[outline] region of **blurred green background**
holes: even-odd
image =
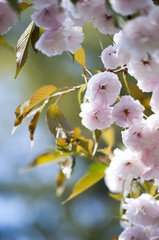
[[[54,147],[55,141],[48,129],[45,119],[45,110],[40,119],[35,134],[34,139],[35,143],[33,149],[30,148],[30,144],[27,119],[18,129],[12,137],[11,134],[15,119],[14,112],[17,106],[30,98],[33,92],[44,85],[48,84],[52,84],[58,87],[72,86],[83,83],[82,70],[78,64],[73,64],[70,56],[66,53],[60,56],[49,58],[39,53],[36,58],[34,51],[30,47],[28,60],[15,81],[14,77],[16,66],[14,53],[0,45],[0,107],[1,111],[0,124],[0,191],[0,240],[103,240],[108,240],[121,232],[119,222],[116,216],[119,216],[119,203],[108,196],[108,192],[103,180],[90,189],[64,205],[60,203],[67,198],[77,180],[85,174],[87,167],[91,162],[87,162],[82,159],[77,159],[76,166],[71,178],[67,181],[67,185],[63,195],[58,198],[55,193],[56,178],[58,174],[59,167],[55,164],[33,169],[32,171],[22,174],[19,173],[19,169],[27,165],[38,155]],[[103,66],[100,60],[101,48],[95,31],[92,27],[92,22],[84,26],[85,40],[82,46],[85,50],[86,54],[86,60],[88,69],[101,69]],[[80,127],[85,137],[90,136],[90,134],[85,128],[81,126],[81,120],[79,116],[80,109],[77,98],[77,92],[66,95],[60,100],[59,105],[66,116],[74,127]],[[27,9],[20,17],[17,24],[4,36],[5,40],[15,47],[18,39],[30,22],[31,9]],[[100,35],[104,48],[111,43],[110,39]]]

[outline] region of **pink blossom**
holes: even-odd
[[[153,197],[153,196],[147,193],[146,193],[144,194],[143,194],[139,197],[135,199],[131,198],[126,198],[125,201],[126,202],[123,206],[124,209],[126,209],[126,215],[128,219],[131,223],[135,225],[139,225],[146,226],[154,224],[155,222],[159,220],[159,207],[156,201]]]
[[[131,178],[127,178],[126,180],[121,177],[118,176],[111,168],[112,167],[108,167],[105,172],[106,175],[105,175],[104,179],[105,183],[109,190],[110,191],[114,193],[122,193],[124,189],[124,194],[126,195],[128,195],[126,194],[130,192],[131,183],[132,179]]]
[[[40,9],[39,9],[32,14],[31,17],[32,19],[35,23],[38,26],[45,29],[56,28],[56,29],[62,26],[63,21],[65,20],[65,16],[63,8],[62,10],[59,5],[54,3],[55,4],[52,4],[47,7]]]
[[[141,226],[135,226],[133,227],[129,227],[124,230],[120,235],[118,240],[150,240],[150,236],[149,238],[148,234],[145,229]]]
[[[82,28],[78,26],[74,26],[72,20],[68,18],[65,20],[64,27],[65,27],[64,30],[65,30],[63,34],[64,34],[67,40],[67,45],[66,50],[69,51],[74,54],[76,50],[81,48],[81,43],[82,43],[84,39],[84,35],[82,31]]]
[[[135,0],[110,0],[111,5],[115,12],[120,13],[120,14],[126,16],[124,15],[129,15],[134,13],[143,8],[147,7],[147,6],[152,4],[151,0],[139,0],[141,1]]]
[[[50,29],[50,30],[45,31],[37,42],[35,46],[35,48],[42,52],[44,54],[48,56],[49,57],[57,55],[60,55],[66,50],[67,46],[67,41],[64,35],[63,34],[63,29],[54,30]]]
[[[114,152],[114,156],[109,166],[116,176],[117,176],[125,180],[131,178],[131,179],[140,177],[142,175],[144,167],[142,162],[141,161],[141,157],[140,153],[129,151],[131,150],[127,149],[123,151],[119,149],[115,149]]]
[[[69,12],[69,17],[71,18],[75,25],[82,26],[86,23],[92,20],[94,15],[93,13],[95,6],[99,4],[96,0],[85,0],[79,1],[75,4],[74,4],[69,0],[65,0],[62,2],[62,6]]]
[[[118,125],[125,128],[130,126],[133,125],[134,120],[142,118],[143,114],[144,108],[140,103],[138,100],[134,100],[131,96],[122,96],[119,103],[116,103],[113,109],[113,118],[117,125]]]
[[[129,74],[136,78],[137,80],[137,84],[142,91],[148,92],[153,91],[154,87],[155,89],[156,84],[159,84],[159,77],[158,79],[159,71],[159,64],[154,57],[150,57],[146,56],[142,58],[137,58],[135,57],[131,58],[127,65]]]
[[[108,127],[110,127],[113,122],[112,117],[112,108],[108,107],[107,107],[93,103],[84,103],[80,105],[82,106],[81,107],[82,113],[81,111],[80,116],[82,119],[82,124],[87,128],[90,130],[91,130],[100,129],[98,130],[104,129]]]
[[[113,41],[114,41],[116,46],[118,46],[116,50],[116,55],[120,61],[120,65],[122,66],[128,63],[129,60],[131,56],[129,52],[125,50],[126,49],[121,46],[122,44],[122,37],[123,33],[124,32],[120,31],[119,32],[114,34],[114,36]]]
[[[145,120],[139,120],[133,123],[135,124],[129,129],[124,131],[122,131],[122,140],[125,146],[128,148],[132,151],[138,151],[140,152],[145,149],[149,148],[151,141],[152,139],[153,141],[153,136],[152,136],[150,128],[148,126],[148,122]]]
[[[130,52],[133,56],[144,57],[147,52],[150,53],[154,51],[159,48],[159,43],[158,26],[147,16],[140,16],[128,22],[124,25],[121,45],[126,51]]]
[[[94,27],[98,29],[101,33],[106,34],[113,34],[120,31],[119,30],[119,29],[115,27],[113,19],[113,17],[108,11],[105,6],[105,4],[102,4],[100,5],[96,8],[94,10],[94,18],[95,16],[94,23]]]
[[[93,102],[98,104],[102,104],[109,105],[113,104],[116,100],[120,92],[121,86],[121,84],[116,74],[108,72],[105,71],[105,72],[98,73],[91,77],[88,83],[85,97],[91,101],[89,102]]]
[[[116,53],[117,47],[117,45],[112,46],[111,44],[110,46],[109,46],[102,51],[101,55],[101,59],[106,69],[107,68],[114,69],[118,67],[119,65],[120,67],[120,61]]]
[[[73,24],[71,20],[70,19],[66,19],[66,20],[63,27],[56,29],[51,29],[44,32],[36,44],[35,47],[43,53],[50,57],[53,56],[57,55],[61,55],[63,52],[64,51],[70,51],[71,53],[75,53],[76,50],[82,47],[80,45],[84,38],[84,36],[82,32],[82,28],[78,26],[73,26]]]
[[[10,30],[10,28],[16,24],[17,19],[17,15],[15,11],[13,10],[12,9],[6,1],[0,1],[0,35],[2,35],[6,33]]]

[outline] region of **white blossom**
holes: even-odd
[[[124,127],[129,127],[132,125],[133,125],[134,120],[139,119],[141,119],[143,115],[144,108],[140,103],[138,100],[134,100],[131,96],[122,96],[120,100],[120,102],[115,104],[113,110],[113,118],[116,124],[120,126],[126,128]]]
[[[63,52],[64,51],[70,51],[71,53],[75,53],[76,50],[82,47],[81,46],[80,44],[84,41],[84,36],[82,30],[82,28],[78,26],[74,26],[71,20],[69,19],[68,18],[65,22],[63,27],[56,29],[50,29],[44,32],[38,41],[35,46],[35,48],[39,50],[43,53],[50,57],[53,56],[57,55],[61,55]]]
[[[129,61],[127,65],[129,74],[136,78],[137,82],[137,84],[142,91],[148,92],[153,91],[154,87],[155,89],[156,84],[159,84],[159,77],[158,79],[159,71],[159,64],[154,57],[151,57],[145,56],[142,58],[132,57]]]
[[[31,17],[32,19],[35,23],[38,26],[45,29],[56,28],[56,29],[62,26],[63,21],[64,23],[65,18],[65,14],[64,10],[60,8],[59,4],[55,3],[53,4],[52,4],[47,7],[40,9],[39,9],[32,14]]]
[[[114,24],[113,17],[106,8],[104,3],[98,6],[98,7],[94,9],[94,18],[95,16],[94,23],[94,27],[98,29],[101,33],[106,34],[113,34],[117,32],[119,32],[119,30]]]
[[[159,207],[156,201],[153,197],[153,196],[147,193],[142,194],[142,195],[135,199],[131,198],[126,198],[125,201],[126,202],[123,206],[124,209],[126,209],[126,215],[128,219],[131,223],[135,225],[139,225],[146,226],[154,224],[158,219],[159,221]]]
[[[141,157],[140,153],[130,151],[129,149],[126,149],[123,151],[119,149],[115,149],[114,152],[114,156],[109,166],[116,176],[117,176],[125,180],[131,178],[131,179],[140,177],[142,175],[143,171],[143,164],[141,161]]]
[[[124,230],[120,235],[118,240],[150,240],[150,238],[148,234],[145,229],[141,226],[136,226],[132,227],[129,227]]]
[[[147,16],[139,16],[132,20],[127,22],[124,27],[123,30],[121,45],[127,51],[131,54],[138,57],[144,57],[147,52],[150,53],[154,51],[159,48],[159,41],[158,26]]]
[[[126,179],[126,180],[121,177],[118,176],[111,168],[112,167],[108,167],[105,172],[106,175],[105,175],[104,179],[105,183],[109,190],[110,191],[114,193],[122,193],[124,189],[124,193],[126,194],[130,192],[130,188],[132,179],[130,177]]]
[[[116,53],[117,47],[117,45],[111,45],[109,46],[102,51],[101,55],[101,59],[106,69],[107,68],[114,69],[118,67],[119,65],[120,67],[120,61]]]
[[[98,130],[104,129],[108,127],[110,127],[113,122],[112,117],[112,108],[99,105],[95,103],[83,103],[82,105],[81,103],[81,107],[82,113],[81,111],[80,116],[82,119],[82,124],[87,128],[90,130],[91,130],[100,129]]]
[[[0,1],[0,35],[2,35],[8,32],[12,26],[13,27],[16,23],[17,19],[17,15],[15,11],[13,10],[12,9],[9,4],[5,1]]]
[[[116,100],[120,92],[121,86],[121,84],[116,74],[108,72],[105,71],[105,72],[98,73],[91,77],[88,83],[86,93],[85,95],[87,99],[89,99],[90,102],[93,102],[98,104],[102,104],[109,105],[113,104]]]
[[[135,0],[110,0],[111,5],[115,12],[120,13],[120,14],[126,16],[124,15],[129,15],[134,13],[141,9],[146,7],[152,4],[152,1],[150,0],[139,0],[141,1]]]

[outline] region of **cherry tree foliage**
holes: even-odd
[[[25,29],[17,43],[16,50],[16,63],[17,67],[15,77],[16,78],[28,59],[28,48],[31,43],[35,54],[39,51],[50,57],[62,54],[66,51],[82,68],[83,84],[70,87],[65,86],[60,89],[53,85],[45,85],[32,94],[29,100],[18,106],[15,112],[16,116],[13,131],[28,118],[31,118],[29,126],[30,137],[32,146],[34,141],[34,134],[40,114],[47,107],[47,122],[50,132],[55,136],[57,145],[56,149],[47,152],[39,156],[28,166],[24,170],[54,161],[60,165],[60,170],[57,180],[57,192],[61,195],[66,180],[71,177],[72,170],[75,166],[76,158],[80,156],[94,160],[88,172],[75,186],[72,193],[63,203],[67,202],[93,185],[103,178],[107,188],[111,192],[111,196],[121,202],[120,213],[120,221],[123,231],[116,239],[123,240],[136,239],[145,240],[159,239],[159,196],[158,192],[159,182],[159,103],[158,99],[159,91],[159,8],[157,1],[147,0],[75,0],[33,0],[31,4],[20,1],[0,0],[0,30],[1,38],[18,22],[18,15],[30,7],[34,9],[29,26]],[[85,52],[82,46],[84,39],[83,26],[92,20],[93,25],[101,34],[111,36],[112,44],[104,48],[99,38],[99,43],[102,48],[100,54],[103,69],[91,70],[87,68]],[[81,135],[80,129],[74,128],[64,115],[62,111],[58,106],[58,102],[64,94],[68,94],[73,91],[78,91],[78,97],[81,110],[79,116],[84,127],[92,132],[92,140]],[[114,150],[114,133],[116,124],[121,131],[122,143]],[[98,143],[101,138],[105,141],[105,148],[101,150]],[[133,90],[140,91],[141,96],[134,97]],[[135,78],[134,86],[127,76]],[[48,106],[50,99],[55,99],[54,103]],[[123,89],[127,90],[125,96],[123,93]]]

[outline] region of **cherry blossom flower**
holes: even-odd
[[[95,16],[94,23],[94,27],[98,29],[101,33],[106,34],[113,34],[117,32],[119,32],[120,29],[116,28],[114,24],[113,18],[112,16],[107,9],[106,10],[105,4],[102,4],[100,5],[94,9],[94,18]]]
[[[114,34],[114,36],[113,41],[114,41],[116,46],[118,46],[116,50],[116,55],[118,58],[120,62],[121,67],[122,66],[128,63],[131,57],[130,52],[125,50],[126,49],[121,46],[123,44],[121,43],[122,39],[123,31],[119,31],[119,32]]]
[[[107,107],[93,103],[84,103],[80,105],[82,106],[81,107],[82,113],[81,111],[80,116],[82,119],[82,124],[87,128],[90,130],[91,130],[100,129],[98,130],[104,129],[108,127],[110,127],[113,122],[112,117],[112,108],[108,107]]]
[[[119,240],[150,240],[150,238],[148,234],[145,229],[141,226],[135,226],[134,227],[130,227],[126,228],[121,234],[120,233]]]
[[[107,68],[114,69],[118,67],[119,65],[120,67],[120,61],[116,53],[117,47],[117,45],[112,46],[111,44],[110,46],[109,46],[102,51],[101,55],[101,59],[106,69]]]
[[[66,26],[65,28],[65,24],[63,27],[56,29],[50,29],[44,32],[38,41],[35,46],[35,48],[39,50],[43,53],[50,57],[53,56],[57,55],[61,55],[63,52],[64,51],[70,51],[71,53],[75,53],[76,50],[82,47],[81,46],[80,44],[83,42],[84,36],[82,32],[82,28],[78,26],[73,26],[72,21],[69,19],[67,19],[66,23],[65,21]]]
[[[129,15],[134,13],[141,9],[146,7],[152,4],[152,1],[150,0],[139,0],[141,1],[135,0],[110,0],[111,5],[115,12],[120,13],[120,14],[126,16],[124,15]]]
[[[102,104],[109,105],[113,104],[116,100],[120,92],[121,86],[121,84],[116,74],[108,72],[105,71],[105,72],[98,73],[91,77],[88,83],[86,92],[85,97],[91,102],[97,103],[98,104]]]
[[[110,191],[114,193],[123,193],[124,190],[124,195],[126,195],[130,192],[130,188],[132,179],[131,178],[127,178],[126,180],[121,177],[118,176],[111,168],[112,167],[108,167],[105,172],[106,175],[105,175],[104,179],[105,183],[109,190]]]
[[[142,91],[148,92],[153,91],[154,87],[155,89],[156,84],[159,84],[159,77],[158,79],[159,71],[159,64],[154,57],[150,57],[146,56],[142,58],[134,58],[136,57],[131,58],[127,65],[129,74],[136,78],[137,80],[137,84]]]
[[[52,29],[45,31],[40,38],[36,43],[35,48],[42,52],[44,54],[50,57],[52,56],[59,55],[60,55],[66,50],[67,46],[67,41],[63,33],[63,28],[55,30]]]
[[[126,215],[128,219],[131,223],[135,225],[139,225],[146,226],[151,225],[155,223],[159,220],[159,207],[156,201],[153,197],[153,196],[147,193],[142,194],[142,195],[135,199],[131,198],[126,198],[125,201],[126,202],[123,206],[124,209],[126,209]]]
[[[134,100],[131,96],[122,96],[119,103],[116,103],[113,109],[113,118],[116,124],[120,126],[125,128],[130,126],[133,125],[134,120],[142,118],[143,114],[144,108],[140,103],[138,100]]]
[[[148,127],[148,123],[147,121],[142,119],[143,120],[139,120],[133,123],[135,124],[130,128],[128,130],[122,131],[122,140],[125,146],[131,150],[132,151],[137,151],[141,152],[142,151],[145,149],[149,148],[150,143],[153,139],[150,128]]]
[[[16,23],[17,19],[17,15],[15,11],[13,10],[12,9],[9,4],[5,1],[0,1],[0,35],[2,35],[8,32],[12,26],[13,27]]]
[[[56,29],[62,26],[63,23],[65,19],[65,14],[64,10],[60,8],[59,4],[55,3],[53,4],[52,4],[47,7],[40,9],[39,9],[32,14],[31,17],[32,19],[35,23],[38,26],[45,29],[56,28]]]
[[[75,24],[75,25],[82,26],[86,23],[87,23],[93,19],[94,15],[94,8],[100,3],[94,0],[85,0],[79,1],[75,4],[71,4],[73,3],[69,0],[64,0],[62,4],[69,12],[71,14],[69,15],[71,19],[72,19]],[[99,2],[101,2],[105,3],[104,2],[103,0]]]
[[[123,151],[119,149],[115,149],[114,152],[114,156],[109,166],[116,176],[117,176],[125,180],[131,178],[131,181],[133,178],[137,178],[141,176],[143,172],[143,164],[141,161],[141,157],[140,153],[130,151],[129,149],[126,149]]]
[[[123,30],[121,45],[125,50],[130,52],[133,55],[139,57],[144,57],[147,52],[150,53],[154,51],[159,48],[159,43],[158,26],[147,16],[139,16],[132,20],[127,22],[124,27]]]

